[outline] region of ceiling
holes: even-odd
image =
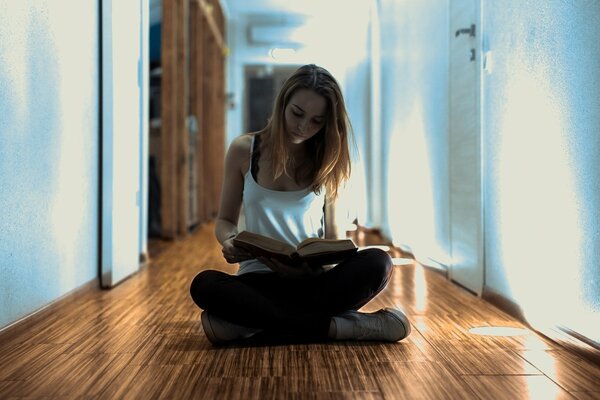
[[[276,16],[284,18],[310,17],[320,15],[324,12],[335,10],[343,10],[345,5],[355,0],[219,0],[222,5],[227,18],[232,19],[246,18],[247,19],[264,17],[271,18]],[[161,14],[161,6],[162,0],[149,0],[150,8],[150,24],[153,25],[160,22]]]
[[[333,20],[348,19],[340,14],[340,10],[347,12],[354,6],[360,3],[368,2],[370,0],[218,0],[222,6],[226,19],[240,26],[244,27],[247,43],[256,46],[279,46],[296,47],[322,41],[323,37],[316,37],[315,32],[331,32],[331,25]],[[150,0],[150,25],[160,24],[162,0]]]
[[[296,48],[310,46],[322,42],[323,37],[317,37],[316,32],[326,32],[331,31],[331,22],[340,18],[340,10],[349,9],[353,4],[362,3],[369,0],[220,0],[229,21],[245,27],[247,44],[251,46],[286,47]]]
[[[287,15],[295,15],[307,17],[318,15],[323,11],[330,8],[335,4],[341,5],[344,2],[340,0],[220,0],[229,18],[237,18],[252,15],[258,15],[269,16],[278,15],[282,16]]]

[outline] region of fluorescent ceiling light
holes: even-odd
[[[296,54],[296,50],[292,48],[272,48],[269,52],[270,57],[278,61],[287,60],[291,58]]]

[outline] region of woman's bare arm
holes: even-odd
[[[232,142],[227,153],[225,164],[224,178],[221,193],[219,211],[215,228],[215,233],[217,240],[223,245],[223,255],[228,262],[234,263],[251,258],[249,254],[243,250],[236,247],[232,244],[232,239],[238,232],[237,225],[242,202],[242,198],[244,182],[244,174],[249,165],[250,149],[251,138],[246,135],[237,138]]]

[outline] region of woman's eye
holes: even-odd
[[[302,114],[298,113],[294,111],[292,111],[293,115],[297,117],[302,117]]]

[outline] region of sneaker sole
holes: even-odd
[[[394,318],[395,318],[403,325],[404,329],[404,335],[393,341],[399,341],[404,339],[410,335],[412,329],[411,326],[410,322],[405,314],[399,310],[395,309],[384,308],[384,312],[390,313]]]
[[[205,334],[207,338],[212,344],[216,344],[219,342],[213,330],[211,325],[210,320],[208,313],[205,311],[201,313],[201,323]]]

